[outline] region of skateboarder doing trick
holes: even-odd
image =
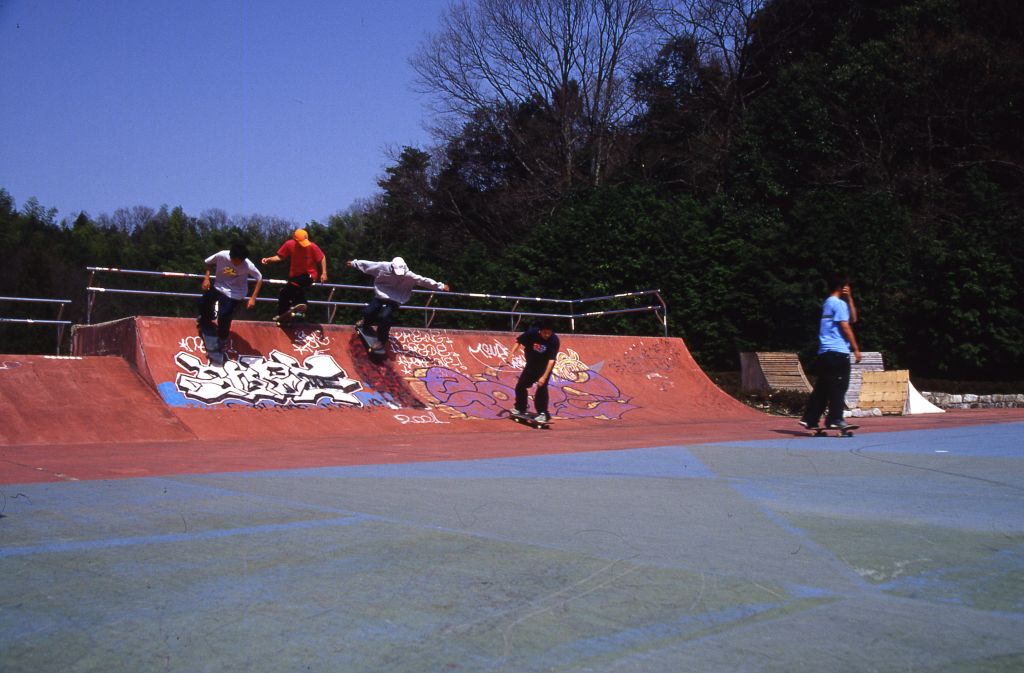
[[[850,358],[851,350],[857,363],[861,362],[861,353],[851,326],[857,316],[848,278],[841,274],[833,274],[829,279],[830,295],[824,302],[819,327],[819,343],[818,356],[815,367],[817,375],[814,387],[799,424],[810,430],[818,430],[821,416],[827,405],[826,428],[840,430],[845,434],[856,427],[847,423],[843,416],[845,395],[849,385],[851,368]]]
[[[511,416],[538,422],[544,425],[551,421],[548,411],[549,397],[548,384],[560,347],[560,341],[555,332],[552,319],[545,318],[518,336],[509,354],[510,361],[522,350],[526,359],[526,363],[515,388],[515,407]],[[534,396],[536,415],[531,417],[527,411],[528,391],[535,383],[537,387]]]
[[[217,335],[222,349],[228,338],[233,315],[238,304],[246,300],[249,278],[257,280],[254,289],[246,304],[246,308],[251,310],[255,304],[262,285],[262,274],[248,258],[248,250],[244,244],[236,243],[228,250],[223,250],[205,259],[205,274],[202,284],[203,293],[199,302],[200,315],[198,323],[201,330],[213,332],[214,306],[216,304]]]
[[[288,282],[278,298],[278,312],[275,320],[287,320],[294,316],[290,314],[293,308],[304,310],[306,304],[305,289],[316,281],[323,283],[328,281],[326,256],[319,247],[309,239],[307,230],[298,229],[293,232],[292,237],[282,245],[274,256],[262,258],[260,263],[265,264],[277,263],[285,259],[290,259]]]
[[[450,290],[447,284],[413,273],[402,257],[396,257],[389,262],[385,261],[376,262],[356,259],[347,261],[347,265],[356,269],[374,278],[374,297],[363,310],[363,317],[359,326],[365,329],[377,325],[376,338],[385,348],[388,341],[390,328],[394,324],[396,312],[400,306],[408,302],[416,286],[445,291]]]

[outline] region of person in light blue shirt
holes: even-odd
[[[377,339],[384,344],[388,344],[389,332],[399,307],[410,300],[414,287],[422,287],[445,291],[450,290],[447,284],[413,273],[403,258],[397,256],[389,262],[385,261],[349,260],[346,265],[374,277],[374,297],[364,309],[361,324],[365,327],[377,326]]]
[[[808,429],[817,429],[821,418],[827,407],[826,428],[845,429],[848,425],[844,419],[845,395],[849,384],[851,367],[850,358],[852,352],[855,362],[861,362],[861,353],[851,323],[856,322],[857,314],[848,277],[836,273],[829,279],[830,295],[824,302],[819,327],[819,349],[815,367],[817,379],[799,424]]]

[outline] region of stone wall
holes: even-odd
[[[922,391],[922,395],[930,402],[943,409],[997,408],[1024,407],[1024,394],[995,394],[987,395],[965,394],[931,393]]]

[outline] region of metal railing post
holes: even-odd
[[[57,328],[57,343],[56,354],[60,356],[60,350],[63,337],[64,326],[63,315],[65,304],[61,303],[59,309],[57,319],[58,323]]]
[[[336,315],[337,307],[332,304],[327,310],[327,320],[328,324],[332,324]],[[332,287],[327,300],[329,302],[333,302],[334,297],[336,289]]]
[[[5,297],[0,297],[0,301],[5,301],[23,303],[58,304],[58,314],[56,320],[27,318],[12,318],[0,317],[0,323],[34,324],[55,325],[56,329],[56,354],[60,356],[60,350],[63,337],[63,331],[65,326],[71,324],[71,321],[63,320],[64,307],[72,301],[65,299],[33,298],[19,297]]]
[[[424,315],[424,327],[429,328],[433,321],[436,311],[432,311],[428,314],[425,310]],[[429,296],[425,304],[424,308],[429,308],[431,303],[434,298],[436,293],[432,292]]]

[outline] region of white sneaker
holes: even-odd
[[[549,414],[545,413],[542,413],[535,415],[534,420],[539,423],[546,423],[550,422],[550,418]]]

